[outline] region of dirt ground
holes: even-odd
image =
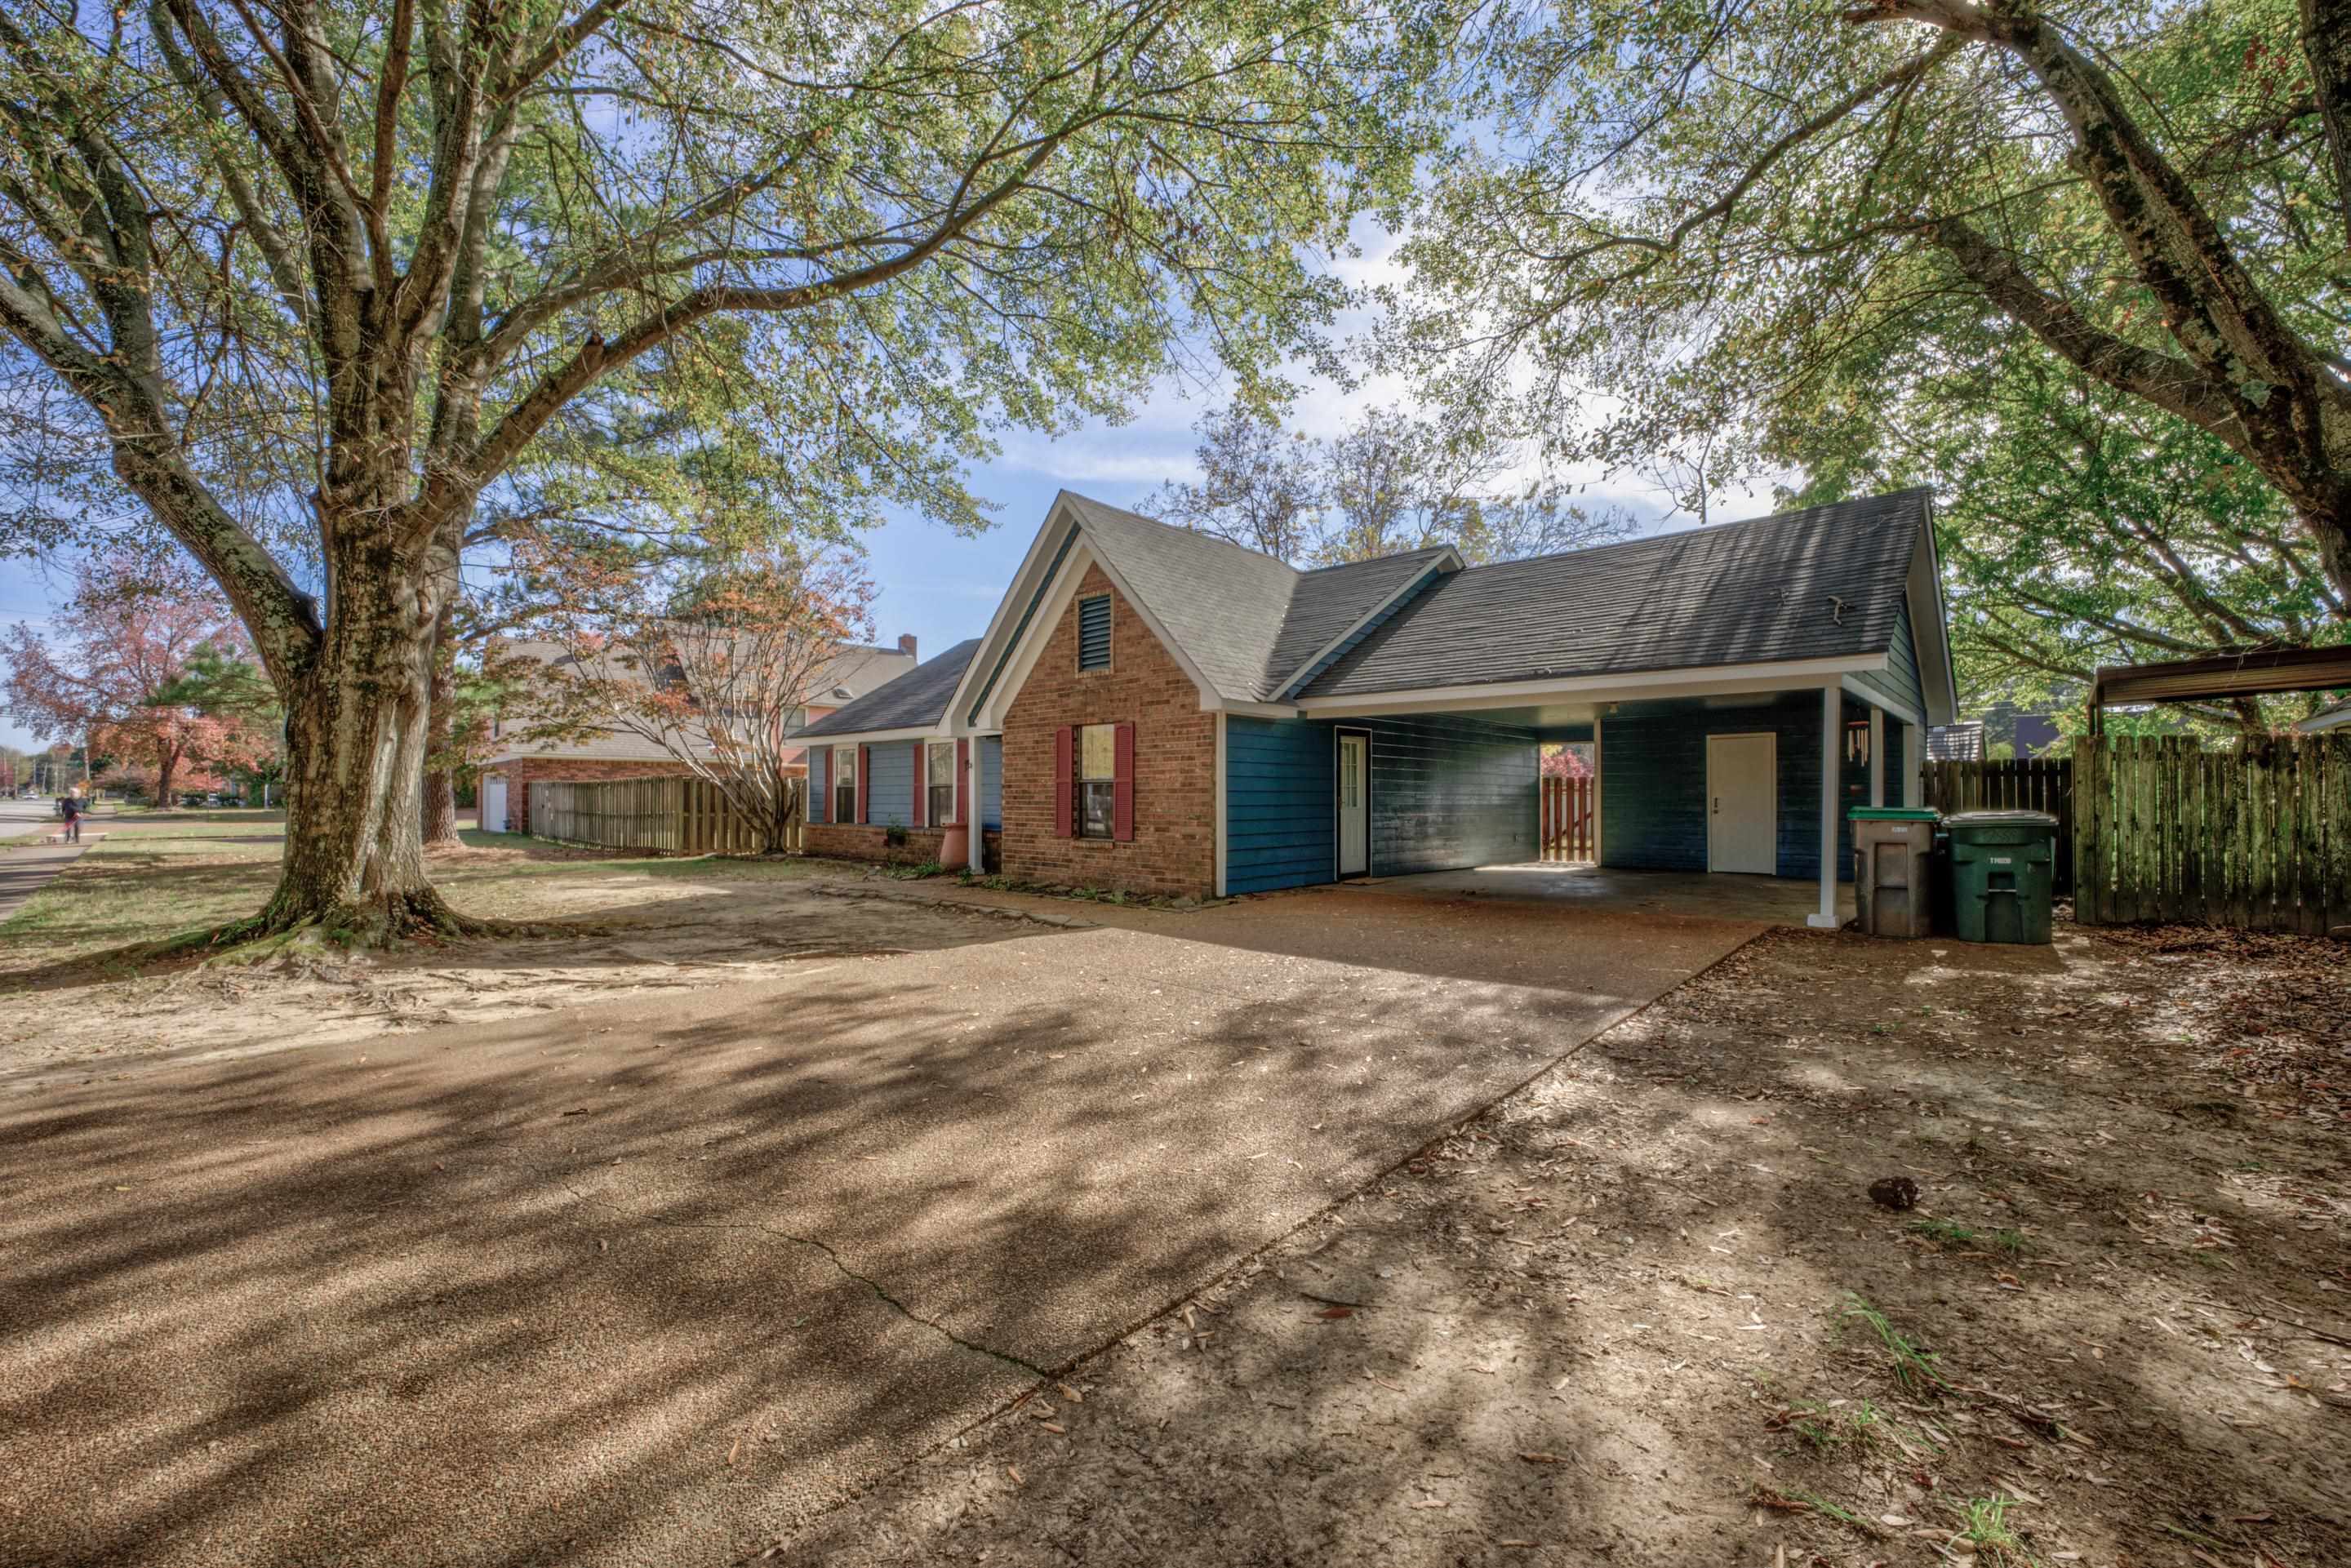
[[[2064,926],[2054,949],[1973,948],[1779,931],[1749,945],[1175,1313],[1154,1322],[768,1554],[806,1563],[2064,1563],[2307,1568],[2351,1560],[2351,945],[2171,931],[2093,936]],[[1917,1184],[1915,1209],[1880,1207],[1867,1189],[1897,1176]]]
[[[39,894],[0,936],[0,1091],[89,1073],[299,1047],[347,1044],[452,1023],[491,1023],[613,998],[810,974],[821,960],[955,946],[989,935],[988,913],[833,896],[883,881],[846,863],[808,861],[614,860],[604,852],[469,833],[467,848],[434,853],[434,878],[456,906],[469,914],[582,925],[582,935],[532,940],[419,944],[397,954],[323,961],[309,957],[233,967],[183,961],[129,967],[123,949],[194,925],[234,919],[261,905],[274,882],[282,824],[206,812],[185,820],[105,821],[110,837]]]

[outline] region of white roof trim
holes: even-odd
[[[958,686],[948,718],[957,735],[1001,730],[1006,714],[1076,595],[1090,565],[1098,568],[1163,648],[1199,690],[1203,709],[1221,708],[1225,700],[1102,550],[1079,511],[1058,499],[1053,513],[991,622],[991,627]],[[999,625],[1017,620],[1011,607],[1034,596],[1042,588],[1046,593],[1018,639],[995,658],[990,658]],[[963,687],[972,681],[984,657],[1002,664],[1003,671],[975,718]],[[1041,576],[1060,552],[1058,522],[1065,517],[1077,536],[1056,577],[1046,582]],[[1056,542],[1052,552],[1041,549],[1048,537]]]
[[[1583,700],[1634,700],[1659,696],[1715,695],[1811,688],[1839,683],[1845,674],[1883,671],[1888,657],[1879,653],[1848,657],[1659,670],[1404,690],[1301,699],[1296,711],[1303,716],[1458,711],[1520,706],[1552,697],[1573,697]]]
[[[1930,721],[1937,726],[1954,722],[1958,716],[1955,670],[1951,659],[1938,555],[1934,538],[1932,497],[1923,509],[1920,538],[1914,546],[1906,593],[1909,610],[1914,653],[1920,664],[1922,696]]]
[[[808,749],[831,749],[839,747],[912,740],[952,738],[946,729],[935,727],[920,726],[881,730],[821,735],[806,737],[801,743]]]

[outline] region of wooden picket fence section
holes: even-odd
[[[2076,918],[2084,924],[2174,923],[2315,935],[2351,930],[2351,737],[2292,735],[2248,737],[2237,749],[2203,751],[2190,737],[2107,737],[2075,740],[2078,816]]]
[[[1980,810],[2027,810],[2046,812],[2059,819],[2053,883],[2059,894],[2072,892],[2074,884],[2074,767],[2070,758],[2037,758],[1968,760],[1928,760],[1923,764],[1924,803],[1945,814]]]
[[[1539,779],[1540,860],[1556,862],[1586,862],[1595,860],[1593,803],[1595,777],[1570,778],[1545,776]]]
[[[758,852],[763,840],[715,785],[698,779],[674,777],[605,782],[535,782],[528,786],[530,836],[577,844],[636,852],[694,855]],[[801,850],[805,800],[798,801],[783,849]],[[794,783],[795,793],[804,792],[804,783]]]

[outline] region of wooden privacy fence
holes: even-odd
[[[2050,813],[2059,820],[2053,885],[2061,894],[2074,890],[2074,790],[2073,762],[2065,758],[2024,758],[2002,760],[1928,760],[1924,763],[1924,803],[1948,816],[1959,811],[1987,810],[2028,810]]]
[[[2237,750],[2204,751],[2190,737],[2110,736],[2075,740],[2077,831],[2076,919],[2087,925],[2161,922],[2314,934],[2351,927],[2351,737],[2296,736],[2248,737]]]
[[[698,778],[668,778],[591,783],[535,782],[528,785],[528,821],[531,836],[573,843],[623,850],[684,854],[753,852],[764,848],[763,839],[716,786]],[[792,822],[781,847],[794,852],[801,849],[805,800],[795,799]],[[793,782],[796,797],[804,793],[804,783]]]
[[[1590,776],[1576,778],[1544,776],[1539,779],[1540,857],[1543,861],[1577,862],[1596,860],[1593,807],[1595,779]]]

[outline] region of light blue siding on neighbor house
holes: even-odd
[[[869,825],[912,825],[915,742],[876,743],[869,747],[868,796],[862,806]]]
[[[1925,714],[1923,688],[1907,603],[1898,612],[1887,655],[1887,668],[1884,671],[1861,674],[1856,679],[1914,714]]]
[[[977,753],[974,768],[978,779],[977,786],[980,823],[984,830],[1002,830],[1002,744],[1000,737],[980,737],[975,743]]]
[[[1738,707],[1711,707],[1694,700],[1622,704],[1602,722],[1600,766],[1602,863],[1614,867],[1700,872],[1707,870],[1707,736],[1713,734],[1769,732],[1776,737],[1776,872],[1782,877],[1815,878],[1819,875],[1821,743],[1818,692],[1799,691]],[[1850,828],[1845,809],[1866,802],[1866,763],[1841,766],[1837,863],[1840,880],[1851,880]],[[1866,720],[1867,708],[1848,696],[1842,705],[1845,721]]]
[[[1329,721],[1262,719],[1235,716],[1227,718],[1227,892],[1238,894],[1331,882],[1335,877],[1335,729],[1362,729],[1371,734],[1371,871],[1390,875],[1527,860],[1535,854],[1536,733],[1470,719],[1439,717]]]

